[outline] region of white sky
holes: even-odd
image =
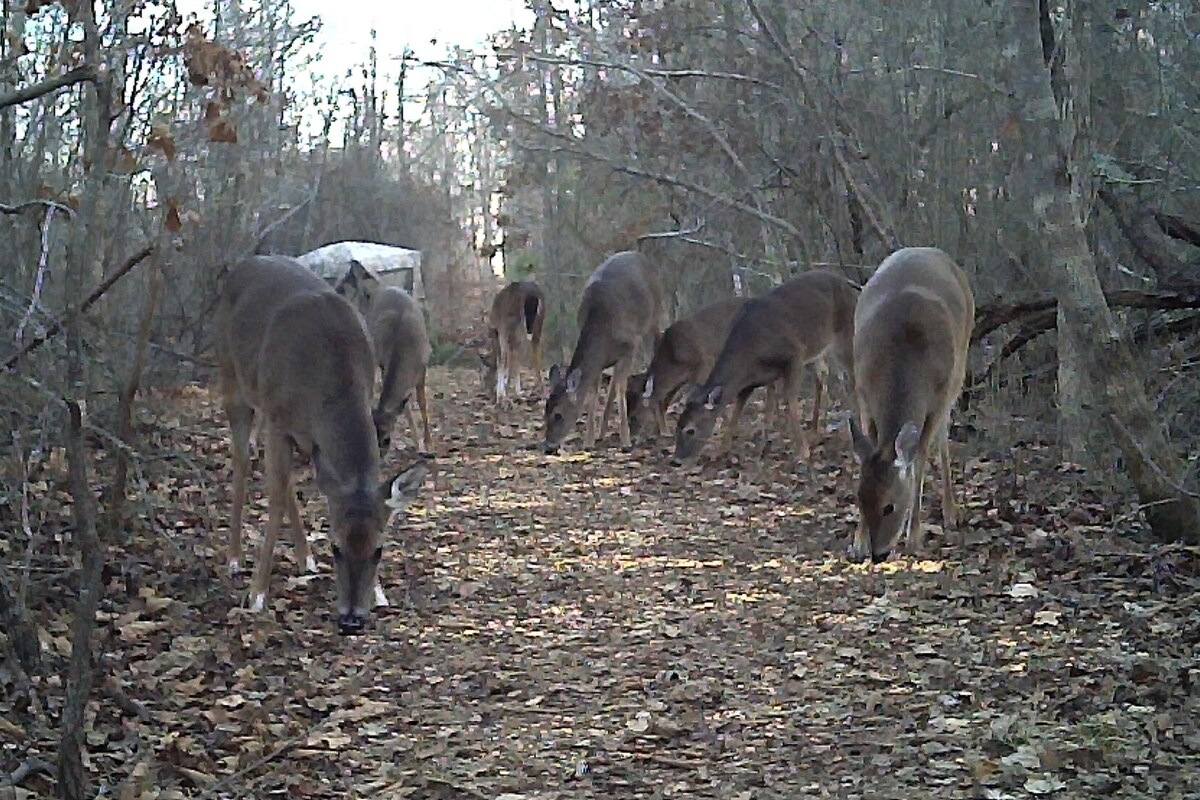
[[[489,34],[509,27],[515,20],[524,25],[532,22],[532,14],[521,0],[339,0],[292,0],[298,19],[320,16],[324,23],[316,43],[322,55],[320,69],[328,75],[337,75],[354,65],[365,61],[372,27],[376,29],[381,70],[390,56],[398,56],[407,45],[419,58],[431,60],[442,57],[449,45],[474,46],[482,44]]]

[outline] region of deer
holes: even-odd
[[[829,270],[813,270],[780,285],[763,296],[747,301],[732,320],[726,339],[706,379],[691,390],[677,424],[673,463],[678,465],[699,455],[725,405],[733,399],[733,410],[723,438],[721,453],[728,453],[745,404],[755,389],[781,380],[793,439],[798,455],[811,466],[812,451],[800,416],[799,385],[806,364],[815,369],[815,389],[812,430],[819,429],[821,399],[828,371],[826,360],[830,355],[848,375],[853,376],[853,315],[858,292],[845,278]]]
[[[691,316],[678,320],[666,329],[659,341],[647,371],[632,375],[628,383],[626,404],[629,409],[631,434],[637,434],[645,425],[646,415],[652,415],[660,435],[666,435],[666,410],[683,385],[700,383],[711,369],[725,341],[731,322],[749,298],[734,297],[718,301],[702,308]],[[768,413],[773,416],[774,384],[769,384]]]
[[[405,411],[414,440],[418,440],[418,430],[411,400],[415,396],[422,420],[421,437],[418,446],[424,454],[432,453],[434,448],[429,423],[426,386],[427,365],[432,351],[422,311],[417,301],[402,289],[384,285],[358,261],[352,259],[348,271],[334,283],[335,291],[349,299],[365,320],[382,376],[380,394],[372,415],[381,452],[386,454],[391,444],[391,433],[400,414]]]
[[[855,374],[859,420],[849,419],[853,448],[861,470],[856,493],[860,519],[850,550],[852,558],[885,561],[902,538],[911,555],[921,551],[921,508],[924,472],[931,441],[938,439],[942,482],[942,518],[949,527],[956,527],[957,519],[949,456],[950,415],[962,388],[975,313],[974,298],[966,273],[944,251],[929,246],[899,249],[884,260],[865,284],[854,315]]]
[[[489,340],[491,344],[490,365],[485,361],[490,376],[494,370],[496,404],[503,404],[507,397],[508,384],[511,379],[515,395],[521,394],[520,356],[528,335],[532,363],[539,388],[542,384],[542,365],[541,338],[546,309],[545,296],[538,284],[532,281],[513,281],[499,291],[494,298],[487,319]]]
[[[415,496],[429,468],[422,461],[383,481],[370,410],[375,369],[371,341],[358,313],[329,286],[295,260],[284,256],[253,256],[232,266],[224,279],[215,312],[215,348],[221,402],[231,428],[232,514],[227,553],[231,576],[241,571],[243,514],[250,463],[249,442],[256,415],[263,420],[264,474],[268,498],[267,522],[250,587],[249,609],[259,613],[265,606],[276,541],[285,511],[290,519],[296,560],[309,572],[317,570],[292,482],[294,451],[312,461],[317,488],[327,498],[336,588],[337,627],[342,635],[361,632],[372,607],[388,604],[378,580],[385,528],[393,514],[403,510]]]
[[[662,288],[657,268],[637,251],[622,251],[611,256],[593,271],[585,286],[578,312],[580,330],[571,360],[565,370],[553,364],[549,376],[551,387],[544,412],[542,449],[548,454],[555,453],[584,410],[588,411],[584,445],[590,449],[596,442],[596,417],[592,402],[604,370],[612,366],[612,377],[604,403],[599,433],[602,439],[606,431],[610,407],[616,404],[621,445],[627,450],[631,445],[626,390],[638,346],[648,343],[655,347],[666,322]]]

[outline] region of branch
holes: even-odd
[[[497,50],[495,54],[498,59],[515,60],[521,57],[539,63],[561,66],[583,66],[624,71],[642,78],[650,77],[671,78],[707,78],[743,82],[766,87],[780,92],[784,91],[783,87],[770,81],[747,74],[695,69],[677,69],[643,68],[622,62],[560,57],[532,52],[528,52],[520,56],[511,51]],[[427,66],[441,67],[446,65],[435,62],[422,62]]]
[[[1160,279],[1169,281],[1193,277],[1200,268],[1176,257],[1167,245],[1170,236],[1161,227],[1153,210],[1142,204],[1131,189],[1110,183],[1099,188],[1098,195],[1113,215],[1119,228],[1139,257],[1145,261]]]
[[[107,278],[96,287],[81,304],[79,310],[80,315],[86,311],[123,277],[142,261],[154,252],[155,247],[152,243],[131,256]],[[45,333],[29,342],[6,360],[0,372],[11,370],[22,358],[62,331],[62,322],[55,322]]]
[[[1200,247],[1200,230],[1180,217],[1160,212],[1154,212],[1154,216],[1160,228],[1171,238],[1186,242],[1192,246]]]
[[[263,228],[255,238],[252,252],[257,253],[265,240],[274,230],[284,224],[300,211],[310,204],[317,197],[321,181],[319,173],[310,193],[300,202]]]
[[[681,238],[685,238],[693,234],[697,233],[705,227],[705,221],[699,217],[693,226],[687,229],[671,231],[654,232],[643,234],[637,237],[637,242],[640,243],[644,241],[660,239]]]
[[[1196,283],[1150,291],[1129,289],[1109,290],[1104,293],[1107,304],[1112,307],[1140,308],[1162,310],[1200,308],[1200,283]],[[1029,315],[1056,309],[1058,300],[1048,295],[1006,304],[988,304],[977,309],[975,327],[972,334],[972,342],[976,342],[1005,324]]]
[[[62,212],[69,218],[73,218],[75,213],[70,207],[54,201],[43,199],[36,199],[19,203],[15,205],[8,205],[0,202],[0,213],[11,215],[19,214],[25,211],[33,208],[44,207]]]
[[[98,83],[99,74],[95,66],[87,65],[70,70],[62,75],[46,79],[26,88],[17,90],[5,95],[0,95],[0,109],[11,106],[25,103],[68,86],[83,82]]]
[[[1056,328],[1057,320],[1057,301],[1049,297],[1041,297],[1008,304],[991,304],[980,308],[976,315],[976,323],[972,336],[973,344],[1003,325],[1021,319],[1022,325],[1015,335],[1004,344],[995,360],[981,373],[969,373],[964,382],[964,393],[973,393],[986,384],[1000,364],[1043,334]],[[1109,307],[1142,308],[1160,310],[1200,308],[1200,284],[1150,292],[1136,290],[1116,290],[1104,292]]]

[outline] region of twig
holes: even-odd
[[[93,290],[83,302],[78,310],[80,314],[88,310],[97,301],[117,282],[142,261],[154,252],[155,246],[151,243],[130,257],[107,278]],[[22,358],[62,331],[63,327],[62,322],[55,322],[45,333],[34,339],[6,360],[0,372],[11,370]],[[63,316],[69,317],[70,313]]]
[[[47,268],[49,244],[49,230],[57,204],[51,204],[47,206],[45,219],[42,226],[41,237],[41,246],[33,293],[27,310],[18,324],[15,336],[15,343],[19,348],[23,342],[25,328],[39,304]]]
[[[278,758],[311,736],[327,724],[329,717],[319,721],[306,731],[301,733],[282,743],[273,750],[242,768],[220,779],[206,790],[196,796],[196,800],[205,800],[215,796],[235,781]]]
[[[1157,475],[1162,482],[1176,491],[1182,496],[1200,500],[1200,493],[1190,492],[1163,471],[1161,467],[1146,451],[1139,439],[1132,434],[1117,415],[1110,412],[1105,416],[1120,440],[1124,440],[1123,450],[1131,450],[1139,455],[1143,463]],[[1178,502],[1177,499],[1167,498],[1160,502]],[[1143,507],[1147,507],[1151,504],[1144,504]]]
[[[73,218],[75,213],[70,207],[52,200],[42,199],[35,199],[22,202],[15,205],[11,205],[0,203],[0,213],[11,215],[19,214],[28,209],[39,207],[45,207],[63,212],[69,218]]]
[[[85,65],[71,70],[55,77],[49,78],[31,86],[0,96],[0,109],[10,106],[21,104],[74,84],[84,82],[98,82],[99,72],[93,65]]]
[[[12,786],[17,786],[27,778],[39,774],[51,774],[54,769],[53,765],[42,759],[34,757],[30,757],[5,777],[8,784]]]
[[[641,242],[650,240],[676,238],[685,238],[691,235],[697,233],[705,227],[705,222],[702,218],[698,218],[693,226],[686,229],[671,231],[651,232],[638,236],[636,242]]]

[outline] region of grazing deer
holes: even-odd
[[[878,268],[863,289],[855,314],[854,351],[859,423],[850,418],[854,450],[862,469],[857,491],[860,521],[851,549],[852,556],[880,561],[886,559],[902,536],[913,554],[921,548],[921,500],[924,471],[931,440],[938,437],[943,486],[942,501],[943,520],[953,528],[957,521],[949,462],[949,415],[961,391],[974,319],[974,298],[966,275],[945,252],[935,248],[904,248],[890,255]]]
[[[647,415],[652,415],[660,435],[666,434],[666,411],[677,392],[686,384],[697,384],[705,378],[711,369],[724,343],[733,318],[749,299],[745,298],[729,298],[704,307],[691,316],[676,321],[666,329],[659,341],[647,371],[630,376],[626,397],[631,433],[636,434],[644,427]]]
[[[763,296],[747,301],[733,319],[726,340],[706,380],[691,391],[676,426],[675,463],[699,454],[725,404],[734,399],[733,411],[723,439],[722,452],[728,452],[746,402],[755,389],[782,379],[790,423],[799,456],[809,462],[812,453],[800,414],[798,385],[805,365],[813,364],[817,371],[812,427],[815,432],[819,426],[821,399],[827,371],[824,358],[831,354],[847,374],[853,369],[853,316],[857,293],[845,278],[828,270],[814,270],[782,284]]]
[[[417,301],[400,288],[384,286],[357,261],[352,259],[348,272],[335,284],[336,291],[349,299],[364,317],[372,340],[377,361],[382,372],[382,383],[378,401],[372,413],[381,452],[386,455],[395,423],[402,411],[406,413],[414,441],[419,437],[411,399],[415,395],[421,416],[423,437],[418,444],[424,454],[433,452],[427,405],[426,380],[427,365],[432,351],[422,311]]]
[[[545,297],[540,287],[533,281],[511,282],[499,291],[493,301],[488,317],[488,330],[495,373],[495,401],[499,404],[506,400],[509,380],[511,379],[515,395],[521,393],[520,354],[528,335],[533,364],[539,387],[542,381],[541,338],[546,309]]]
[[[592,403],[603,370],[613,368],[600,426],[600,437],[605,435],[610,407],[615,399],[618,413],[621,445],[627,449],[631,444],[626,399],[626,386],[638,346],[648,339],[656,343],[663,326],[665,312],[660,281],[656,268],[638,252],[624,251],[612,255],[592,273],[584,289],[578,315],[580,331],[570,363],[565,371],[554,365],[550,373],[551,390],[545,406],[542,447],[548,453],[554,453],[575,424],[582,410],[587,410],[585,446],[590,447],[596,442],[595,410]]]
[[[346,301],[293,258],[257,255],[234,266],[225,278],[216,311],[215,344],[222,400],[232,435],[233,508],[228,551],[230,573],[238,572],[242,555],[241,534],[249,461],[249,441],[256,414],[262,417],[268,516],[250,591],[250,608],[258,612],[265,606],[275,543],[285,510],[290,518],[297,562],[315,571],[297,499],[292,487],[293,448],[312,460],[317,487],[327,497],[337,590],[337,623],[342,634],[361,631],[372,605],[387,604],[376,575],[382,555],[383,535],[390,513],[401,509],[413,498],[428,469],[420,463],[386,481],[380,481],[379,455],[372,425],[370,405],[375,370],[370,340],[360,317]]]

